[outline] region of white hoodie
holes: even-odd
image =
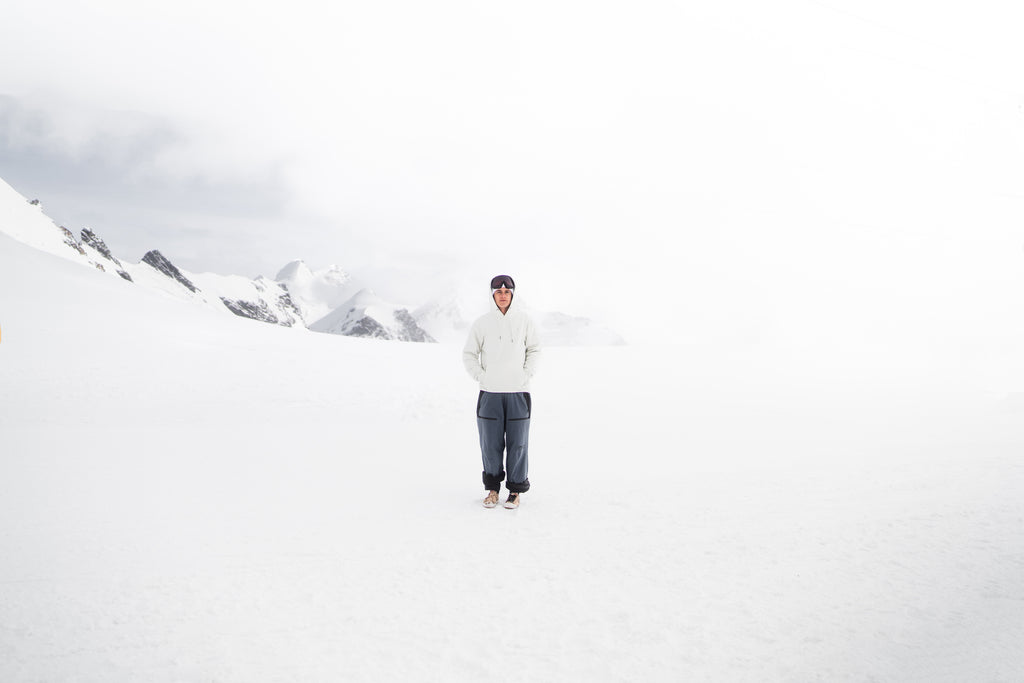
[[[480,383],[481,390],[493,393],[529,392],[529,380],[533,376],[539,359],[540,349],[539,338],[533,321],[526,315],[515,310],[511,305],[505,315],[497,308],[476,320],[470,331],[463,352],[463,362],[471,377]]]

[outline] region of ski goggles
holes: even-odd
[[[515,290],[515,284],[511,276],[505,275],[498,275],[493,278],[491,282],[491,289],[494,290],[505,288],[511,290]]]

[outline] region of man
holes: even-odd
[[[483,503],[486,508],[494,508],[498,502],[501,483],[508,474],[507,486],[509,494],[504,507],[511,509],[519,507],[521,494],[529,490],[528,467],[528,438],[532,406],[528,383],[535,371],[540,351],[538,335],[533,321],[525,314],[511,308],[516,284],[510,276],[500,274],[491,280],[491,292],[495,308],[474,322],[462,354],[464,364],[471,377],[481,385],[477,404],[477,420],[483,463],[483,484],[488,493]]]

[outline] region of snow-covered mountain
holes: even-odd
[[[312,323],[309,327],[312,331],[384,339],[394,339],[402,341],[431,342],[436,341],[420,327],[407,308],[386,302],[368,289],[364,289],[323,318]]]
[[[139,263],[129,263],[117,258],[96,231],[85,227],[78,236],[48,218],[37,200],[29,201],[0,179],[0,230],[22,243],[102,271],[131,283],[201,305],[223,314],[239,316],[271,324],[340,335],[404,341],[457,343],[464,339],[469,323],[488,308],[484,294],[472,299],[465,294],[450,294],[417,307],[381,300],[369,285],[334,264],[315,272],[303,260],[294,260],[283,267],[274,279],[261,276],[251,279],[242,276],[187,272],[156,249],[146,253]],[[618,334],[590,320],[561,313],[530,311],[539,324],[546,345],[603,345],[624,343]]]
[[[465,340],[468,329],[475,317],[483,313],[483,307],[470,307],[467,296],[456,294],[450,294],[435,299],[415,309],[413,315],[422,328],[435,339],[443,343],[457,343]],[[484,304],[483,295],[484,290],[481,290],[480,302]]]
[[[350,299],[365,286],[350,274],[336,265],[331,265],[326,268],[314,272],[301,260],[295,260],[284,266],[277,274],[276,281],[284,286],[291,294],[303,317],[307,324],[320,320]]]
[[[104,271],[115,264],[112,258],[102,255],[94,245],[103,244],[101,240],[96,241],[92,239],[96,236],[89,230],[90,242],[86,247],[67,228],[57,225],[43,213],[39,202],[35,200],[29,201],[0,179],[0,230],[16,240],[33,247]]]
[[[104,270],[108,267],[102,264],[101,258],[107,261],[113,266],[115,272],[121,277],[129,281],[134,281],[130,274],[126,271],[125,267],[111,252],[103,240],[96,235],[92,230],[86,228],[81,231],[81,246],[86,252],[88,256],[90,251],[96,254],[94,262],[97,266]],[[69,230],[66,237],[73,238]]]
[[[229,275],[205,274],[192,275],[192,279],[201,291],[215,294],[216,298],[229,310],[236,315],[287,327],[304,326],[304,318],[299,308],[294,301],[288,289],[282,284],[261,276],[253,280],[241,276]]]

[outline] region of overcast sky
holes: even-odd
[[[155,247],[187,270],[273,276],[285,262],[302,257],[314,270],[332,264],[379,276],[381,294],[412,304],[461,280],[482,284],[495,272],[511,272],[534,305],[603,318],[628,336],[718,334],[730,339],[779,336],[932,335],[954,326],[980,328],[1018,299],[1024,240],[1024,51],[1016,2],[949,3],[888,1],[678,2],[457,1],[291,2],[6,0],[0,39],[0,176],[70,228],[93,227],[120,256],[133,260]]]

